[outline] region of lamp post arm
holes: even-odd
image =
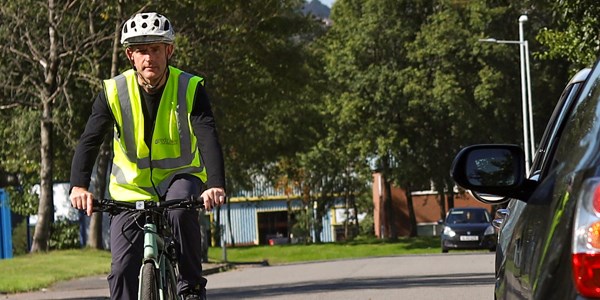
[[[479,39],[478,41],[480,42],[484,42],[500,44],[521,44],[521,45],[525,42],[510,40],[499,40],[492,38],[488,38],[484,39]]]
[[[519,41],[505,40],[496,40],[495,42],[499,44],[521,44],[522,46],[523,42]]]

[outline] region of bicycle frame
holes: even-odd
[[[142,263],[139,274],[138,299],[146,297],[163,300],[172,299],[180,300],[181,298],[177,293],[177,264],[174,249],[175,240],[170,237],[170,230],[164,214],[167,208],[181,208],[194,209],[203,207],[202,197],[191,197],[187,199],[176,199],[157,202],[146,201],[124,202],[107,199],[99,200],[94,200],[94,210],[114,214],[124,211],[134,211],[143,212],[144,223],[142,228],[144,238]]]
[[[142,299],[142,288],[144,285],[144,276],[142,276],[143,270],[146,263],[152,263],[158,276],[158,294],[160,300],[167,300],[166,284],[168,280],[167,276],[171,277],[171,282],[176,282],[175,269],[168,252],[165,240],[160,234],[160,230],[156,223],[152,215],[148,214],[144,217],[146,221],[143,227],[144,237],[144,254],[142,264],[140,268],[139,279],[138,299]],[[175,289],[172,294],[174,295],[175,299],[180,299],[180,298]],[[143,205],[143,201],[142,204],[135,203],[137,205]]]

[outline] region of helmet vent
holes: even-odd
[[[134,44],[163,43],[173,44],[174,40],[174,32],[169,20],[165,17],[156,13],[139,13],[129,19],[123,26],[121,37],[121,43],[127,47]]]

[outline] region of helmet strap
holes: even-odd
[[[152,91],[160,87],[156,85],[152,85],[142,74],[138,72],[133,60],[131,59],[130,58],[130,62],[131,64],[133,69],[138,77],[139,78],[143,81],[143,85],[147,90]],[[166,59],[166,65],[165,69],[161,75],[157,82],[157,84],[159,84],[165,76],[168,70],[169,64],[169,57],[167,54]]]
[[[131,63],[131,66],[135,72],[136,76],[142,81],[142,84],[146,90],[151,91],[155,90],[160,86],[158,86],[163,79],[167,73],[169,68],[169,58],[170,60],[172,53],[173,55],[173,48],[170,48],[172,52],[167,51],[165,59],[166,61],[165,69],[156,83],[156,85],[154,85],[148,80],[139,72],[135,66],[135,61],[134,63],[133,58],[129,52],[129,48],[127,51],[127,58],[129,59],[129,63]],[[166,48],[169,49],[169,47]]]

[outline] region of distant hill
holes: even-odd
[[[312,15],[322,19],[328,19],[330,15],[330,8],[320,2],[320,1],[316,0],[312,0],[305,5],[302,10],[304,14],[312,14]]]

